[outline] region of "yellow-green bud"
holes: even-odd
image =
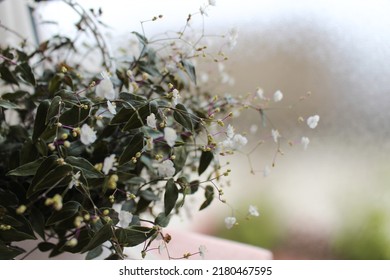
[[[64,147],[69,148],[71,145],[72,144],[68,141],[64,141]]]
[[[103,213],[101,213],[105,216],[109,215],[110,211],[107,209],[103,210]]]
[[[69,240],[66,242],[66,245],[70,247],[74,247],[77,246],[78,242],[79,241],[75,238],[73,238]]]
[[[27,207],[25,205],[21,205],[16,209],[16,213],[20,215],[24,213],[26,211]]]
[[[68,134],[67,133],[63,133],[61,136],[62,139],[65,140],[68,138]]]
[[[82,221],[83,223],[83,217],[79,216],[75,217],[75,218],[73,223],[76,228],[80,228],[81,226]]]

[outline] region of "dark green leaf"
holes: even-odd
[[[175,206],[176,202],[178,198],[179,191],[173,179],[172,178],[168,180],[168,181],[165,188],[164,201],[164,212],[167,217]]]
[[[113,230],[111,225],[110,224],[106,224],[95,234],[87,245],[81,252],[84,253],[93,249],[107,241],[113,237]]]
[[[34,126],[33,134],[32,138],[33,142],[36,142],[37,140],[46,128],[46,127],[45,123],[47,114],[50,104],[48,100],[43,100],[38,107],[35,119]]]
[[[185,146],[181,146],[179,147],[175,147],[175,158],[174,162],[176,173],[180,172],[183,168],[184,166],[188,155]]]
[[[134,112],[128,121],[125,125],[123,129],[123,131],[127,131],[133,129],[139,128],[146,124],[146,118],[152,113],[157,114],[157,105],[155,102],[151,102],[143,106]]]
[[[46,118],[45,124],[48,124],[50,120],[59,114],[59,109],[61,100],[62,100],[60,96],[55,96],[52,100],[49,108],[48,111]]]
[[[155,223],[158,225],[162,227],[167,227],[170,221],[171,216],[170,215],[166,216],[164,212],[160,213],[157,217],[156,216]]]
[[[145,199],[145,200],[154,201],[155,201],[159,200],[159,196],[154,193],[151,189],[145,189],[147,190],[143,190],[139,192],[139,196]]]
[[[211,162],[213,158],[213,153],[209,151],[203,151],[201,155],[200,161],[198,169],[198,174],[200,175],[207,169]]]
[[[17,247],[9,246],[0,243],[0,260],[8,260],[13,259],[17,256],[25,252],[26,251],[22,249]]]
[[[19,204],[19,200],[15,193],[11,192],[11,191],[0,188],[0,205],[3,206],[8,207],[6,206],[13,207],[14,207],[18,205]],[[1,210],[1,206],[0,208]]]
[[[12,228],[8,230],[0,230],[0,240],[7,242],[21,241],[29,239],[35,239],[37,238],[33,235],[29,233],[19,230],[15,228]]]
[[[137,152],[141,152],[144,146],[144,135],[142,132],[138,132],[140,133],[135,134],[128,144],[119,158],[118,162],[120,166],[121,165],[124,164],[130,161],[135,156]]]
[[[60,123],[68,125],[78,125],[79,123],[87,118],[89,114],[89,111],[90,110],[81,108],[75,105],[70,109],[66,111],[60,116],[59,121]]]
[[[193,129],[192,119],[191,119],[190,115],[187,110],[185,106],[181,104],[177,104],[173,114],[175,120],[185,128],[190,131],[194,130]]]
[[[123,108],[122,107],[112,119],[110,123],[111,125],[115,125],[124,123],[128,122],[130,118],[135,112],[135,110],[130,108],[131,109]]]
[[[61,165],[56,167],[52,170],[44,175],[44,176],[40,178],[35,180],[36,176],[33,179],[33,181],[27,192],[27,197],[31,197],[34,194],[42,190],[46,189],[51,188],[57,185],[66,178],[70,176],[72,171],[72,167],[69,165]]]
[[[41,238],[45,240],[45,219],[42,212],[36,207],[32,207],[29,217],[29,220],[33,229]]]
[[[119,228],[115,230],[115,236],[117,237],[119,244],[120,244],[125,247],[132,247],[140,244],[152,236],[156,231],[155,229],[141,226],[132,226],[130,227],[125,229],[123,228]]]
[[[199,211],[204,209],[209,206],[214,198],[214,188],[211,186],[207,186],[205,190],[205,196],[206,200],[204,201],[200,207]]]
[[[53,213],[48,219],[46,223],[46,225],[52,225],[54,224],[65,220],[71,218],[76,215],[79,211],[81,207],[80,203],[76,201],[67,201],[63,206],[61,210],[54,212]]]
[[[56,246],[55,244],[48,242],[42,242],[38,244],[38,249],[42,252],[46,252],[51,250],[55,248]]]
[[[19,72],[20,73],[20,77],[26,82],[34,86],[35,86],[36,83],[34,75],[30,66],[25,62],[17,66],[15,70]]]
[[[14,74],[14,73],[11,72],[8,67],[4,66],[0,67],[0,75],[1,79],[8,83],[13,84],[14,84],[18,85],[18,81]]]
[[[192,81],[196,84],[196,73],[194,65],[189,61],[187,60],[182,60],[181,62],[185,70]]]
[[[1,96],[3,100],[4,99],[10,101],[14,101],[22,98],[27,95],[28,97],[29,93],[26,91],[20,90],[16,90],[18,91],[6,93]]]
[[[48,88],[49,92],[52,94],[53,94],[59,90],[61,85],[62,81],[63,74],[57,74],[49,81]]]
[[[48,147],[46,143],[43,139],[39,138],[38,137],[36,144],[35,142],[35,147],[36,149],[40,155],[46,157],[48,153]]]
[[[61,90],[56,93],[56,96],[60,96],[62,99],[64,101],[70,104],[78,103],[78,102],[83,100],[84,99],[76,95],[73,91],[65,90]]]
[[[102,246],[98,246],[88,252],[86,256],[86,260],[90,260],[94,259],[98,257],[103,253],[103,249]]]
[[[81,171],[85,177],[85,178],[90,179],[95,178],[95,179],[104,177],[104,175],[100,172],[87,160],[81,157],[68,156],[65,160],[68,163],[74,167],[76,167],[81,170]]]
[[[40,158],[34,161],[23,165],[18,167],[18,168],[12,170],[7,173],[8,176],[30,176],[35,175],[39,167],[45,159],[46,158]]]
[[[20,154],[20,160],[19,164],[22,165],[29,163],[36,160],[39,155],[38,153],[39,153],[36,147],[32,141],[31,139],[27,138],[24,143],[21,149]],[[39,139],[41,138],[38,138],[36,143],[40,142]]]
[[[0,99],[0,107],[7,109],[16,109],[20,107],[16,104],[6,100]]]

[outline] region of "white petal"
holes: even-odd
[[[101,98],[105,98],[108,100],[113,100],[117,97],[116,96],[113,84],[110,79],[107,72],[102,72],[101,74],[103,78],[96,87],[96,95]]]
[[[216,0],[209,0],[208,3],[209,1],[209,5],[214,6],[216,6]]]
[[[91,144],[95,142],[97,138],[96,133],[89,125],[85,124],[82,125],[80,133],[80,138],[81,142],[85,145],[87,145]]]
[[[105,158],[104,161],[102,170],[105,175],[107,175],[112,168],[113,168],[116,161],[115,156],[115,154],[114,154],[110,155],[111,156]]]
[[[173,162],[170,160],[164,160],[158,167],[158,172],[161,177],[171,177],[175,174],[175,170]]]
[[[310,139],[307,137],[302,137],[301,139],[301,143],[303,146],[304,150],[306,150],[310,142]]]
[[[234,130],[233,126],[229,124],[226,130],[226,134],[228,139],[232,139],[234,135]]]
[[[307,119],[307,124],[310,128],[314,129],[317,126],[320,119],[319,115],[315,115],[310,117]]]
[[[147,117],[146,122],[147,120],[147,125],[152,128],[154,129],[158,128],[156,126],[156,118],[154,113],[152,113]]]
[[[255,217],[259,216],[259,214],[258,210],[256,206],[250,205],[248,211],[251,216],[257,216]]]
[[[279,130],[272,130],[271,132],[274,142],[276,143],[278,142],[278,138],[282,137],[281,136],[279,132],[277,131]]]
[[[234,217],[226,217],[225,220],[225,225],[227,229],[231,229],[236,223],[236,218]]]
[[[177,138],[177,134],[175,130],[176,129],[174,129],[170,127],[165,127],[164,130],[164,138],[169,146],[172,147],[174,146]]]
[[[126,211],[120,211],[118,218],[119,218],[119,223],[122,228],[127,228],[131,222],[133,217],[133,216],[130,212]]]
[[[274,102],[278,102],[282,100],[283,98],[283,93],[279,90],[278,90],[274,93],[273,100],[274,98]]]
[[[109,111],[111,114],[116,115],[116,106],[108,100],[107,101],[107,107]]]

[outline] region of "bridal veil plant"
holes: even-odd
[[[157,239],[169,248],[170,234],[163,231],[172,216],[177,214],[189,203],[191,210],[205,210],[215,199],[226,205],[223,195],[224,177],[231,173],[227,166],[222,166],[219,159],[249,145],[247,137],[232,126],[231,121],[237,110],[256,110],[262,130],[267,130],[279,153],[282,136],[277,129],[267,123],[267,109],[283,99],[283,93],[279,90],[269,99],[260,88],[242,98],[219,95],[202,87],[204,83],[199,81],[200,73],[195,67],[197,59],[219,64],[227,59],[221,50],[235,45],[238,31],[234,29],[219,37],[222,42],[220,51],[215,54],[209,53],[203,41],[208,36],[202,31],[194,41],[188,38],[193,17],[203,18],[216,1],[210,1],[197,12],[189,15],[184,28],[179,32],[157,39],[150,39],[142,32],[133,34],[138,41],[139,49],[123,58],[113,58],[99,29],[99,12],[83,10],[76,2],[64,1],[82,16],[76,25],[78,33],[88,32],[94,36],[101,59],[96,58],[96,66],[102,67],[100,71],[91,73],[80,55],[84,46],[66,36],[56,35],[33,49],[23,39],[21,44],[0,46],[0,75],[1,79],[0,106],[0,259],[20,258],[29,253],[15,242],[40,238],[37,248],[53,257],[64,252],[85,253],[88,259],[99,257],[106,247],[109,259],[125,259],[124,248],[144,244],[139,256],[144,256],[151,250],[156,249],[153,241]],[[227,229],[238,224],[233,211],[225,220]],[[309,128],[315,128],[319,120],[318,115],[303,120]],[[187,198],[200,194],[204,201],[196,205]],[[247,215],[256,216],[260,215],[255,205],[250,205]],[[188,257],[194,254],[204,254],[205,250],[201,245],[199,251],[186,254],[180,257]],[[302,137],[301,142],[306,150],[309,143],[309,137]],[[161,21],[163,16],[155,16],[149,22]],[[265,167],[263,175],[269,174],[269,167]],[[7,27],[0,26],[10,32],[16,33]]]

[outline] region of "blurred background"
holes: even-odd
[[[285,0],[216,0],[216,7],[207,7],[204,24],[208,34],[226,34],[231,27],[239,31],[236,47],[225,52],[228,57],[223,70],[215,66],[206,69],[210,79],[223,73],[226,79],[213,89],[218,94],[244,95],[248,92],[254,93],[259,86],[269,98],[277,90],[281,90],[285,96],[279,107],[266,113],[282,135],[283,156],[278,155],[272,168],[276,148],[272,143],[261,146],[251,157],[256,174],[251,174],[247,158],[239,154],[229,159],[232,171],[231,186],[225,192],[228,202],[236,208],[240,225],[228,230],[224,227],[224,217],[231,215],[231,209],[215,202],[209,210],[192,216],[190,221],[186,216],[177,218],[173,223],[201,232],[263,247],[272,251],[275,259],[390,259],[390,164],[389,160],[390,110],[390,30],[390,1],[304,0],[289,1]],[[102,19],[108,26],[105,31],[114,49],[131,47],[130,31],[141,30],[140,22],[161,14],[165,17],[158,22],[145,25],[146,36],[152,36],[168,30],[179,30],[185,23],[188,14],[195,12],[207,1],[172,0],[160,1],[79,0],[80,4],[86,8],[103,9]],[[36,29],[32,28],[31,22],[21,23],[18,19],[25,1],[3,0],[0,4],[1,24],[18,26],[33,42],[36,37],[44,38],[56,32],[66,32],[78,18],[74,12],[59,1],[48,1],[37,6],[33,19],[38,23],[45,21],[44,25]],[[271,127],[261,127],[260,115],[242,111],[240,121],[232,121],[238,131],[250,131],[250,125],[258,121],[258,132],[247,136],[254,141],[269,137]],[[299,116],[305,117],[320,114],[320,121],[315,131],[297,122]],[[260,217],[245,220],[248,204],[258,206]],[[310,143],[306,151],[299,143],[289,147],[288,140],[295,142],[302,136],[310,137]],[[12,39],[1,29],[1,44]],[[262,171],[267,166],[271,167],[269,175],[265,177]],[[300,102],[300,96],[306,96],[309,91],[311,96]]]

